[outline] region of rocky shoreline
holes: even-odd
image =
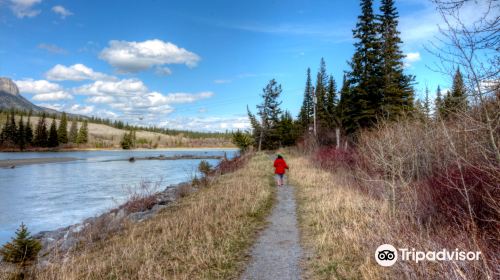
[[[43,231],[33,235],[33,237],[41,241],[42,249],[39,254],[38,265],[43,266],[50,264],[51,260],[55,258],[64,258],[69,252],[82,245],[104,239],[115,233],[123,229],[126,223],[137,223],[149,219],[167,207],[178,198],[197,190],[189,183],[181,183],[174,185],[167,186],[164,190],[139,199],[145,199],[148,201],[138,201],[145,205],[141,210],[133,209],[132,211],[130,206],[131,200],[125,203],[116,208],[95,217],[90,217],[79,223],[51,231]]]

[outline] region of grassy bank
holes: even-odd
[[[382,279],[388,276],[375,262],[373,256],[376,248],[382,240],[380,236],[386,236],[384,231],[390,229],[389,224],[385,224],[383,218],[389,207],[383,202],[378,201],[349,188],[349,179],[344,172],[332,173],[319,169],[306,156],[295,155],[287,157],[291,170],[289,174],[292,184],[296,186],[299,220],[302,238],[305,248],[311,253],[311,257],[306,260],[306,275],[313,279]]]
[[[65,262],[55,263],[44,270],[36,272],[38,279],[222,279],[234,278],[238,275],[245,260],[245,253],[254,239],[257,229],[263,225],[264,218],[272,206],[273,198],[272,178],[269,170],[270,160],[265,154],[257,154],[242,168],[234,172],[217,177],[209,185],[190,195],[181,199],[151,219],[140,223],[127,225],[123,232],[108,239],[95,244],[87,244],[70,255]]]

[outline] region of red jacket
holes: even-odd
[[[275,172],[275,174],[283,174],[285,173],[285,169],[287,169],[289,168],[286,163],[284,159],[277,158],[274,162]]]

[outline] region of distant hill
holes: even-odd
[[[19,94],[19,90],[16,84],[12,80],[8,78],[0,77],[0,109],[4,109],[4,110],[13,108],[19,110],[31,111],[38,112],[45,112],[51,114],[61,114],[58,111],[51,109],[35,105]]]

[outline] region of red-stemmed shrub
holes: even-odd
[[[358,161],[358,157],[356,153],[353,149],[338,149],[334,147],[323,147],[316,151],[312,159],[321,167],[325,169],[332,170],[342,167],[352,169],[357,166]]]

